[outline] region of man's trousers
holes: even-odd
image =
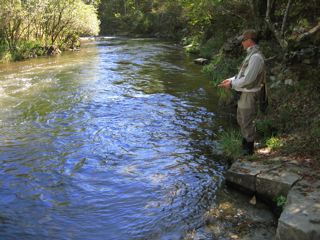
[[[260,93],[260,91],[256,92],[242,92],[239,101],[238,99],[237,117],[237,121],[240,127],[241,133],[243,138],[244,138],[249,142],[253,142],[255,138],[255,126],[254,121],[256,117],[257,113],[258,102]]]

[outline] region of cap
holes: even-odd
[[[255,41],[257,40],[257,32],[253,29],[250,29],[246,30],[238,37],[237,38],[238,41],[242,41],[246,39],[251,39]]]

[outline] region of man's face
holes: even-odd
[[[245,38],[244,38],[241,43],[243,47],[245,50],[249,47],[250,47],[252,42],[251,39]]]

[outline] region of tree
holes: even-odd
[[[27,12],[23,8],[21,2],[22,1],[16,0],[11,1],[7,0],[5,0],[0,3],[1,14],[0,17],[1,24],[1,28],[3,32],[5,40],[6,41],[8,45],[10,50],[15,50],[17,43],[21,37],[22,37],[26,30],[29,24],[28,22],[26,27],[25,25],[24,27],[23,23],[27,16]]]
[[[97,1],[66,0],[2,0],[0,3],[0,30],[11,52],[12,51],[16,51],[19,43],[23,41],[39,41],[44,42],[45,45],[51,45],[56,44],[58,40],[62,41],[71,34],[76,35],[98,35],[100,22],[98,19],[97,11],[95,6],[100,3]]]
[[[81,35],[98,35],[99,31],[99,25],[100,23],[97,17],[96,10],[93,5],[86,5],[83,1],[79,0],[51,0],[46,7],[44,15],[45,15],[45,21],[43,21],[42,26],[47,37],[46,39],[50,41],[49,43],[52,45],[56,43],[57,39],[63,39],[63,37],[71,33],[75,33]]]

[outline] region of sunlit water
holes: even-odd
[[[215,136],[223,125],[224,117],[218,114],[217,99],[207,77],[201,73],[201,67],[194,64],[191,58],[185,55],[179,47],[169,43],[143,39],[110,39],[86,44],[79,53],[66,53],[61,56],[0,65],[0,72],[0,213],[0,239],[178,239],[183,238],[185,232],[202,224],[203,214],[215,200],[215,191],[221,182],[224,166],[216,158]]]

